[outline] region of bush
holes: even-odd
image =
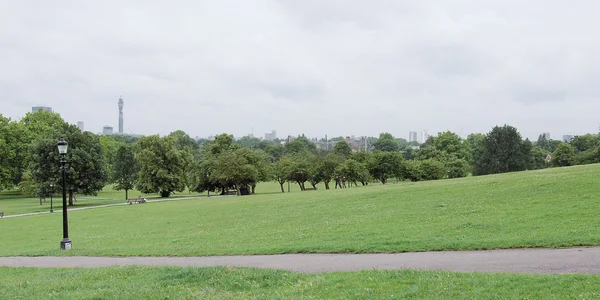
[[[463,159],[452,159],[446,163],[446,167],[448,171],[448,178],[457,178],[466,177],[468,174],[468,166],[467,162]]]

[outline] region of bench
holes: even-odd
[[[237,190],[229,190],[224,194],[227,195],[237,195]]]
[[[127,201],[129,205],[140,203],[146,203],[147,201],[144,197],[140,196],[138,198],[132,199],[128,199]]]
[[[0,218],[3,218],[4,214],[4,212],[0,212]]]
[[[317,190],[317,188],[305,188],[304,191],[308,191]]]

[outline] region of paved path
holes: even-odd
[[[235,266],[280,269],[309,273],[315,273],[339,271],[352,271],[374,269],[401,269],[446,270],[464,272],[474,271],[483,272],[499,272],[545,274],[581,273],[592,274],[600,274],[600,247],[587,248],[555,249],[525,249],[478,251],[455,251],[392,254],[299,254],[277,255],[239,256],[190,257],[22,257],[0,257],[0,266],[24,267],[93,267],[127,265],[171,266]]]
[[[103,208],[115,206],[129,205],[125,200],[121,203],[107,204],[94,206],[80,207],[68,208],[68,212],[75,211],[91,209]],[[147,200],[147,203],[160,202],[171,201],[175,201],[190,200],[202,198],[209,199],[205,196],[196,196],[192,197],[170,198],[161,199]],[[45,211],[43,212],[39,212],[20,214],[10,215],[6,215],[2,218],[10,218],[30,216],[36,215],[49,214],[49,211]],[[214,196],[210,196],[210,198],[230,197],[235,195],[216,195]],[[61,213],[63,209],[55,209],[53,213]],[[62,204],[59,205],[62,207]]]

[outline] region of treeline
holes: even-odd
[[[366,185],[375,181],[385,184],[391,179],[417,181],[452,178],[546,168],[552,166],[565,166],[600,162],[600,139],[598,135],[589,134],[575,137],[570,143],[545,139],[543,135],[536,141],[523,140],[516,128],[507,125],[494,127],[488,134],[470,134],[466,140],[451,132],[442,132],[420,145],[383,133],[377,138],[369,138],[374,150],[354,152],[344,139],[338,137],[332,151],[319,150],[315,143],[302,136],[288,143],[265,141],[247,137],[237,140],[227,134],[217,135],[213,141],[196,141],[180,130],[163,137],[156,135],[137,138],[116,135],[102,136],[80,131],[76,126],[68,124],[56,113],[37,112],[28,114],[18,122],[0,116],[0,189],[18,187],[23,193],[42,197],[50,192],[50,182],[54,182],[57,190],[61,189],[59,158],[56,143],[63,136],[69,144],[66,186],[71,206],[75,194],[96,195],[107,183],[127,193],[134,188],[144,193],[157,193],[164,197],[187,189],[197,192],[209,191],[225,194],[233,190],[238,195],[254,193],[258,182],[277,181],[285,193],[284,184],[290,182],[298,185],[301,189],[314,188],[322,182],[327,190],[332,182],[344,179],[351,185]]]

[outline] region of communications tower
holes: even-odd
[[[123,134],[123,110],[124,102],[121,96],[120,97],[118,102],[119,112],[119,126],[118,130],[119,134]]]

